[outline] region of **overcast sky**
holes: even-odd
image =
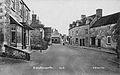
[[[103,9],[103,16],[106,15],[112,14],[118,12],[120,12],[120,0],[25,0],[25,2],[28,6],[29,8],[30,6],[31,11],[35,11],[33,12],[38,15],[41,22],[46,26],[50,26],[50,27],[58,29],[59,32],[63,34],[68,34],[69,24],[76,20],[80,19],[80,17],[83,13],[84,14],[88,16],[95,14],[95,10],[99,8]]]

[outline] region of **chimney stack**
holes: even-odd
[[[36,14],[32,14],[32,22],[36,23],[34,22],[36,22],[36,17],[37,15]]]
[[[98,18],[102,17],[102,9],[97,9],[96,11],[96,15]]]
[[[40,23],[39,20],[40,19],[36,20],[36,23],[39,24]]]
[[[81,15],[81,19],[87,18],[86,17],[86,15]]]

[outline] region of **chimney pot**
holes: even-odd
[[[97,9],[96,12],[96,16],[98,17],[102,17],[102,9]]]
[[[36,22],[36,17],[37,15],[36,14],[32,14],[32,22]]]

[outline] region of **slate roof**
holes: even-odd
[[[93,24],[92,25],[90,28],[98,27],[103,26],[110,24],[114,24],[117,23],[117,22],[120,17],[120,12],[113,14],[105,16],[104,16],[99,19]]]
[[[23,24],[24,28],[31,30],[33,30],[33,28],[25,22],[21,22],[19,23]]]
[[[94,19],[96,16],[96,14],[92,15],[87,17],[92,17]]]
[[[44,28],[44,25],[43,24],[31,23],[30,27],[31,26],[33,28]]]

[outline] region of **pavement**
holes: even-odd
[[[91,50],[102,52],[103,52],[116,55],[116,53],[115,52],[115,51],[111,49],[107,49],[99,47],[91,47],[79,46],[67,45],[68,46],[76,48],[79,48]],[[116,63],[120,65],[120,60],[116,59],[116,57],[115,55],[115,58],[109,59],[109,61]]]

